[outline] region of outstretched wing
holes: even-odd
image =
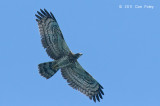
[[[44,48],[46,48],[46,51],[48,55],[52,58],[56,60],[65,55],[69,54],[70,51],[64,39],[61,31],[57,22],[55,18],[51,12],[49,14],[48,11],[44,9],[45,10],[40,9],[40,13],[39,11],[37,11],[38,15],[37,14],[35,15],[37,18],[36,20],[38,23],[40,34],[42,39],[41,40]]]
[[[96,103],[96,98],[99,102],[101,97],[101,100],[102,98],[103,100],[102,95],[104,95],[103,90],[102,92],[103,87],[88,73],[86,72],[78,62],[75,62],[72,66],[63,68],[61,69],[62,75],[64,78],[65,79],[66,79],[70,86],[75,89],[78,90],[86,95],[92,100],[93,99]]]

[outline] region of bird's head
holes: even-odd
[[[75,55],[76,60],[77,59],[82,55],[84,55],[82,53],[78,53],[76,54]]]

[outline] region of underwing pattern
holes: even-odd
[[[75,54],[71,52],[65,41],[63,36],[56,19],[55,19],[54,15],[50,12],[50,14],[45,8],[44,10],[40,9],[35,16],[37,17],[36,21],[38,22],[39,32],[40,30],[41,40],[42,44],[50,58],[54,59],[54,61],[38,64],[40,75],[46,78],[47,79],[51,78],[60,68],[61,72],[61,73],[64,79],[66,79],[70,86],[75,89],[80,91],[82,93],[89,97],[92,101],[93,99],[95,103],[97,99],[99,101],[104,98],[101,96],[104,95],[103,90],[102,92],[103,87],[87,72],[82,67],[77,60],[82,54],[81,53],[77,53]]]

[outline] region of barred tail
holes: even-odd
[[[42,63],[38,65],[39,71],[39,72],[41,75],[42,76],[46,78],[47,79],[48,79],[54,75],[58,70],[59,69],[53,69],[53,64],[54,66],[55,62],[45,62],[47,63]]]

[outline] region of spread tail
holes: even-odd
[[[54,69],[53,66],[55,63],[56,62],[45,62],[47,63],[42,63],[38,65],[39,71],[39,72],[41,75],[42,76],[46,78],[47,79],[48,79],[54,75],[58,70],[59,69]]]

